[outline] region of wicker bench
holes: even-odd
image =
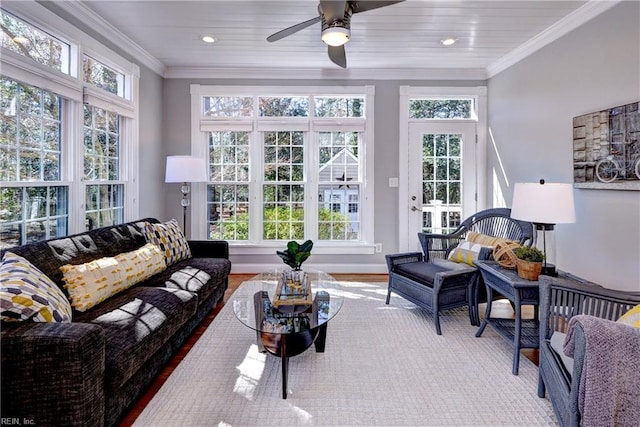
[[[389,304],[391,293],[395,293],[432,313],[437,334],[441,334],[439,315],[441,311],[468,305],[471,324],[479,325],[478,304],[480,300],[481,278],[475,267],[446,260],[449,254],[465,237],[470,230],[487,235],[518,241],[522,244],[531,244],[533,237],[533,227],[531,223],[515,220],[510,217],[510,208],[495,208],[478,212],[464,221],[454,232],[445,235],[439,234],[417,233],[423,252],[415,252],[386,255],[389,278],[386,303]],[[491,250],[482,249],[478,259],[488,259],[491,255]]]

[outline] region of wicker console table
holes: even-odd
[[[539,301],[539,282],[526,280],[519,277],[516,271],[502,268],[495,261],[477,261],[476,263],[482,275],[487,289],[487,303],[485,316],[475,337],[480,337],[488,324],[494,328],[496,332],[512,344],[514,349],[512,373],[518,375],[520,355],[520,350],[524,348],[539,348],[538,309]],[[494,290],[513,302],[515,313],[515,319],[490,318],[492,299]],[[534,305],[534,318],[523,320],[521,314],[522,305]]]

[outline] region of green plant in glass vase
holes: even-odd
[[[301,270],[301,264],[310,257],[313,243],[310,239],[301,244],[295,241],[288,242],[286,251],[276,251],[277,255],[281,257],[285,264],[291,267],[295,271]]]

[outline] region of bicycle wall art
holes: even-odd
[[[573,155],[574,185],[578,188],[640,190],[640,101],[629,104],[579,116],[573,118]]]

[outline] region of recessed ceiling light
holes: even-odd
[[[440,41],[443,46],[450,46],[456,43],[457,39],[452,37],[447,37],[449,38],[445,38]]]
[[[204,35],[200,38],[203,42],[211,44],[216,42],[217,40],[214,36],[208,35]]]

